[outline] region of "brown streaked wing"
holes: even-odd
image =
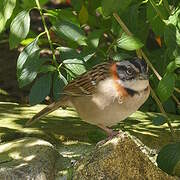
[[[110,76],[110,69],[111,63],[106,62],[97,65],[93,67],[90,71],[86,72],[75,79],[68,84],[64,89],[64,93],[68,95],[75,96],[87,95],[91,95],[96,92],[96,87],[99,82]]]

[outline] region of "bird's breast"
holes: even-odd
[[[111,96],[111,97],[100,94],[100,95],[97,94],[91,97],[89,96],[73,98],[72,102],[77,111],[82,119],[83,120],[91,124],[96,124],[94,125],[101,124],[107,126],[111,126],[116,124],[122,120],[123,120],[139,109],[140,106],[145,102],[149,95],[149,87],[147,90],[133,96],[133,97],[129,96],[121,102],[118,96]]]

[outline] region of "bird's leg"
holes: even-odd
[[[111,139],[119,133],[118,131],[114,131],[111,129],[101,124],[98,124],[97,126],[105,131],[108,136],[107,138],[97,143],[96,146],[98,146],[102,145],[107,142],[107,141]]]
[[[118,132],[114,131],[111,129],[101,124],[98,124],[97,126],[105,131],[108,136],[108,137],[112,137],[118,134]]]

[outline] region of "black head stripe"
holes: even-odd
[[[135,61],[131,61],[131,62],[139,71],[140,73],[141,71],[141,66],[139,62]]]
[[[137,94],[139,94],[139,92],[129,88],[125,88],[125,89],[130,96],[132,97]]]
[[[136,57],[131,60],[129,61],[140,71],[138,72],[142,73],[147,71],[147,65],[145,61],[145,60],[142,59],[142,60]]]

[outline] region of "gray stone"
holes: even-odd
[[[133,138],[126,133],[121,133],[101,146],[97,146],[93,152],[89,155],[85,157],[77,163],[74,168],[74,172],[73,179],[76,180],[127,180],[131,179],[144,180],[144,179],[149,180],[172,180],[177,178],[168,175],[157,167],[155,164],[150,161],[146,154],[144,154],[139,146]]]
[[[13,141],[6,143],[0,145],[0,180],[51,180],[55,179],[55,167],[57,159],[60,157],[54,147],[48,142],[35,138],[24,138],[22,139]]]

